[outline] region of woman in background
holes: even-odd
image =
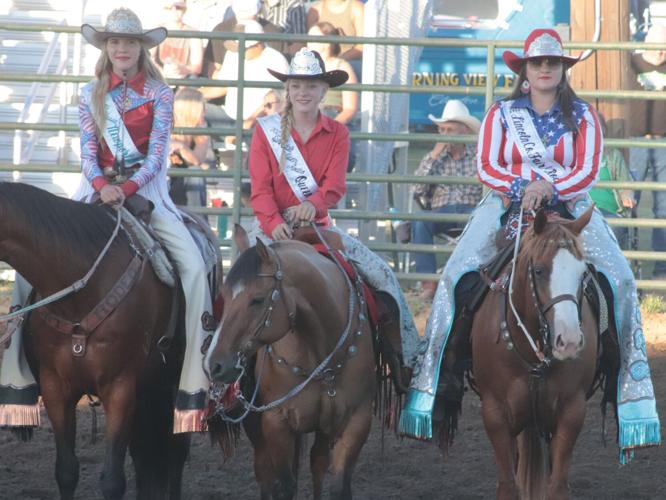
[[[195,167],[208,170],[213,157],[210,135],[187,135],[172,133],[170,148],[170,168],[182,168]],[[187,87],[177,90],[174,102],[174,127],[205,127],[204,98],[199,90]],[[169,194],[176,205],[201,206],[206,206],[206,190],[205,177],[172,177]]]

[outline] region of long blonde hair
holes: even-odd
[[[285,148],[289,139],[294,124],[293,107],[289,93],[289,80],[288,78],[284,85],[285,89],[285,106],[281,121],[281,133],[280,137],[281,153],[279,161],[279,169],[281,173],[284,173],[284,169],[286,160]]]
[[[106,123],[107,115],[106,117],[105,101],[111,79],[112,64],[110,60],[105,46],[102,50],[99,58],[96,64],[95,71],[96,83],[92,93],[92,113],[95,123],[97,137],[101,139]],[[147,79],[154,79],[166,84],[165,79],[157,65],[152,61],[149,51],[142,45],[138,63],[139,71],[144,71]]]
[[[204,99],[203,95],[199,90],[188,87],[182,87],[176,92],[174,100],[174,127],[200,127],[204,114]],[[186,135],[178,135],[174,134],[171,139],[190,144],[194,136]]]

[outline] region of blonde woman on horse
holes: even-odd
[[[79,112],[82,170],[82,180],[74,199],[89,202],[99,199],[104,204],[119,206],[137,193],[155,204],[150,223],[175,263],[186,300],[186,350],[174,417],[174,432],[201,431],[209,383],[203,369],[201,347],[205,337],[213,330],[211,301],[203,259],[180,214],[168,195],[167,175],[169,143],[173,120],[173,93],[150,57],[149,50],[163,41],[168,34],[165,28],[143,30],[140,20],[134,12],[124,7],[111,11],[103,29],[99,30],[85,23],[81,28],[83,38],[101,51],[95,70],[95,78],[81,89]],[[22,356],[20,330],[13,337],[10,349],[5,352],[0,381],[0,402],[0,426],[38,426],[37,386]],[[25,305],[31,288],[18,276],[12,300],[12,307]]]
[[[294,227],[304,221],[340,233],[347,257],[371,286],[390,295],[400,311],[400,326],[404,363],[411,368],[419,340],[412,317],[395,276],[384,260],[369,250],[358,240],[337,229],[328,211],[336,206],[346,191],[346,169],[350,144],[347,127],[320,113],[319,107],[328,89],[338,87],[347,81],[349,75],[343,70],[326,71],[324,62],[317,51],[302,48],[293,57],[287,75],[268,69],[275,77],[284,82],[286,94],[286,109],[280,114],[274,114],[259,119],[250,147],[249,168],[251,179],[251,202],[256,218],[249,235],[252,244],[257,237],[266,242],[291,239]]]
[[[498,252],[494,237],[502,226],[511,239],[523,225],[518,216],[521,210],[529,217],[540,205],[564,218],[578,218],[591,204],[588,192],[596,182],[603,148],[603,138],[596,112],[592,106],[576,96],[567,79],[566,71],[579,60],[565,55],[559,35],[553,29],[536,29],[528,36],[524,44],[524,57],[505,50],[503,57],[508,67],[518,75],[516,86],[509,97],[492,105],[485,116],[478,139],[478,177],[491,190],[473,213],[461,238],[443,271],[427,325],[426,336],[429,344],[418,360],[400,426],[403,433],[419,438],[432,438],[432,422],[444,422],[452,416],[445,413],[459,410],[463,392],[462,374],[467,367],[459,357],[468,355],[470,347],[469,330],[471,319],[464,321],[463,315],[472,315],[474,311],[467,311],[462,299],[473,289],[479,268]],[[633,274],[612,232],[598,210],[594,210],[591,220],[582,233],[587,262],[593,265],[606,284],[610,304],[621,351],[618,396],[619,444],[622,460],[628,459],[635,448],[660,444],[660,429],[643,337],[639,304]],[[560,360],[575,351],[575,346],[561,346]]]

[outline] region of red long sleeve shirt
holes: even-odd
[[[306,199],[315,207],[317,221],[327,217],[329,208],[334,207],[346,191],[346,169],[348,161],[350,143],[348,130],[345,126],[321,114],[307,142],[303,143],[297,131],[292,129],[292,136],[319,187],[318,191]],[[275,156],[261,126],[257,125],[255,129],[250,148],[249,161],[249,169],[251,180],[251,204],[263,231],[270,236],[274,228],[285,221],[281,214],[284,210],[300,203],[284,175],[280,173],[278,160]]]

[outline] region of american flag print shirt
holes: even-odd
[[[540,116],[532,107],[529,98],[525,96],[513,101],[512,107],[522,107],[527,109],[548,156],[556,165],[557,179],[554,183],[555,194],[554,200],[570,200],[590,190],[596,182],[603,150],[603,136],[596,112],[592,106],[579,99],[575,99],[573,105],[573,118],[577,126],[576,134],[566,128],[558,102],[547,112]],[[481,182],[492,189],[500,192],[514,201],[519,201],[522,197],[525,187],[529,182],[541,179],[538,173],[533,170],[530,161],[522,155],[510,131],[500,103],[496,102],[490,108],[483,120],[478,139],[477,172]]]

